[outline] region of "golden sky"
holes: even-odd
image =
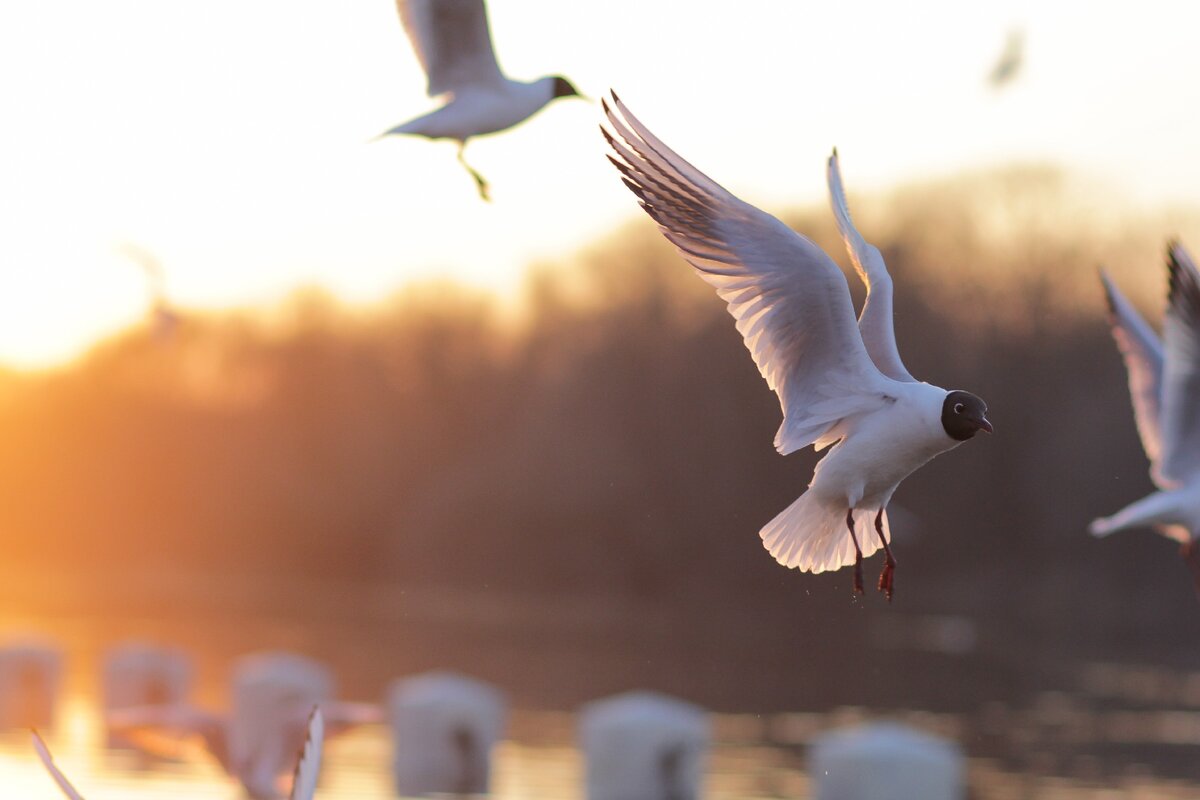
[[[492,183],[494,204],[480,203],[450,144],[404,138],[368,143],[381,130],[433,107],[390,0],[211,0],[201,4],[162,0],[42,0],[0,5],[0,78],[5,111],[0,138],[0,363],[37,366],[70,357],[96,337],[141,318],[147,305],[143,274],[119,249],[128,242],[154,253],[166,268],[168,294],[185,309],[273,302],[300,284],[319,284],[352,301],[378,298],[417,276],[446,275],[502,290],[512,289],[528,261],[560,256],[635,214],[635,204],[604,159],[597,105],[559,101],[516,131],[476,141],[467,154]],[[593,97],[614,86],[634,111],[686,157],[746,199],[771,208],[823,199],[825,158],[836,143],[851,194],[883,189],[898,182],[1019,159],[1050,160],[1106,180],[1134,205],[1200,204],[1198,6],[1180,3],[743,2],[492,0],[489,11],[501,66],[514,79],[562,72]],[[1019,77],[1000,93],[986,87],[986,76],[1013,28],[1024,30],[1027,55]]]

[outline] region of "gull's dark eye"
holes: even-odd
[[[960,414],[964,411],[964,407],[963,403],[956,403],[953,408],[955,414]]]

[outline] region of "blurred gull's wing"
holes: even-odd
[[[213,757],[231,775],[234,771],[230,762],[225,717],[186,705],[144,706],[113,710],[107,714],[106,722],[110,730],[123,736],[141,750],[155,756],[174,759],[207,755]]]
[[[381,707],[375,704],[344,701],[333,701],[320,704],[323,720],[323,729],[332,737],[348,731],[357,726],[382,723],[385,717]]]
[[[828,161],[827,176],[831,204],[838,227],[854,266],[868,292],[858,322],[859,329],[868,354],[878,369],[885,375],[897,381],[916,382],[901,360],[896,343],[893,322],[893,284],[879,250],[865,241],[853,224],[848,207],[841,178],[836,148]]]
[[[37,732],[33,730],[32,737],[34,746],[37,753],[44,766],[66,797],[70,800],[83,800],[82,796],[75,788],[56,765],[50,752]]]
[[[1125,363],[1136,424],[1146,454],[1151,463],[1151,472],[1156,484],[1165,489],[1171,483],[1161,477],[1161,461],[1162,451],[1161,404],[1163,380],[1163,348],[1158,338],[1102,269],[1100,276],[1107,298],[1112,334]]]
[[[785,419],[774,441],[784,455],[813,443],[822,446],[836,440],[836,434],[824,438],[843,417],[882,408],[893,385],[871,362],[857,328],[846,280],[837,265],[811,241],[793,231],[776,218],[736,198],[668,148],[630,113],[613,93],[614,107],[603,106],[615,136],[602,127],[605,137],[619,158],[609,157],[662,233],[725,301],[762,376],[779,396]]]
[[[320,709],[314,706],[309,720],[307,737],[295,770],[290,798],[294,800],[313,800],[319,773],[324,736],[324,725]]]
[[[1169,286],[1168,307],[1164,322],[1165,364],[1163,372],[1162,411],[1162,459],[1159,471],[1167,480],[1183,482],[1200,472],[1200,275],[1187,252],[1177,243],[1172,243],[1168,250]]]
[[[402,22],[428,78],[427,93],[434,96],[474,86],[500,86],[504,81],[495,57],[483,0],[397,0],[397,8]]]

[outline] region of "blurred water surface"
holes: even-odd
[[[971,798],[1194,798],[1200,790],[1195,757],[1200,751],[1200,675],[1155,667],[1096,663],[1080,667],[1070,690],[1039,690],[1026,701],[990,701],[972,709],[939,712],[901,707],[878,709],[843,706],[826,710],[714,714],[715,747],[709,760],[705,797],[713,799],[811,797],[803,760],[806,744],[823,731],[880,717],[898,719],[957,741],[968,754]],[[228,662],[252,643],[321,653],[340,672],[343,696],[371,700],[383,695],[377,676],[391,674],[380,660],[388,639],[350,618],[316,620],[312,625],[266,618],[190,620],[185,627],[159,613],[139,617],[14,619],[3,621],[4,631],[37,630],[60,641],[67,655],[67,674],[56,727],[46,737],[58,761],[89,800],[153,798],[236,798],[240,790],[205,758],[149,762],[128,751],[107,749],[98,716],[99,662],[105,647],[130,635],[191,644],[199,666],[198,702],[216,710],[225,707]],[[522,707],[522,698],[537,697],[525,687],[509,687],[517,700],[506,738],[496,754],[492,795],[503,800],[569,800],[582,797],[582,756],[574,747],[576,717],[568,710]],[[390,798],[390,742],[385,728],[375,725],[331,741],[326,748],[320,797],[330,800]],[[0,782],[3,797],[54,800],[60,796],[35,759],[26,732],[12,732],[0,737]]]

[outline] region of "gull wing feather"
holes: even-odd
[[[615,154],[609,156],[662,233],[726,303],[762,376],[779,397],[785,418],[774,443],[784,455],[814,443],[822,447],[838,437],[832,432],[842,418],[883,407],[894,385],[872,363],[857,328],[846,281],[839,268],[819,247],[772,216],[736,198],[671,150],[634,117],[614,93],[612,106],[603,104],[612,133],[601,127]]]
[[[56,765],[49,750],[37,732],[33,730],[32,735],[33,744],[39,758],[47,771],[63,793],[70,800],[83,800],[83,796],[79,793]]]
[[[853,264],[867,290],[867,296],[858,320],[859,329],[868,354],[876,366],[884,375],[901,382],[917,382],[902,362],[895,339],[893,317],[893,284],[881,254],[877,248],[865,241],[853,223],[848,207],[841,177],[836,148],[828,161],[827,176],[831,204],[837,225]]]
[[[1172,483],[1161,476],[1162,437],[1161,419],[1162,413],[1161,402],[1163,382],[1163,348],[1159,339],[1144,320],[1114,284],[1105,272],[1101,270],[1100,277],[1107,298],[1111,330],[1126,367],[1136,426],[1146,454],[1151,463],[1152,478],[1160,488],[1168,488]]]
[[[1168,247],[1169,286],[1168,305],[1164,323],[1165,364],[1163,372],[1162,407],[1162,459],[1159,471],[1166,480],[1182,483],[1200,471],[1200,274],[1190,256],[1177,242]]]
[[[307,736],[296,767],[290,796],[291,800],[313,800],[319,773],[324,737],[324,721],[319,707],[314,707],[309,719]]]
[[[458,92],[471,87],[500,85],[504,80],[494,53],[484,0],[396,0],[399,16],[428,79],[427,92],[431,97],[448,92]]]

